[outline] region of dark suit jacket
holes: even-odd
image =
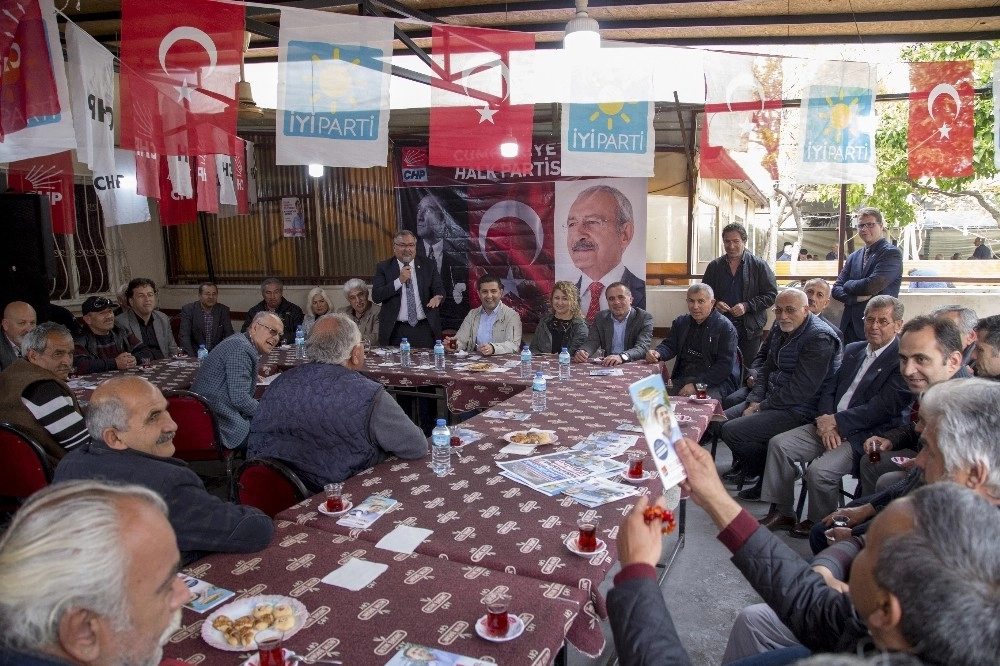
[[[625,351],[629,356],[630,361],[643,360],[652,343],[653,319],[651,314],[642,309],[633,307],[626,325],[625,338]],[[596,315],[587,340],[581,348],[592,356],[598,348],[603,348],[609,355],[613,337],[612,314],[610,310],[602,310]]]
[[[775,275],[768,264],[745,249],[743,257],[744,268],[742,281],[744,302],[746,307],[746,312],[742,318],[732,320],[738,331],[741,326],[748,334],[757,335],[761,333],[766,323],[769,309],[775,302],[778,290]],[[730,273],[726,254],[709,262],[703,277],[703,283],[711,286],[718,299],[721,292],[723,281],[729,279]]]
[[[845,305],[840,327],[845,339],[848,343],[865,339],[863,323],[864,311],[867,301],[858,302],[858,296],[888,295],[898,297],[902,279],[902,255],[898,249],[883,239],[872,245],[872,254],[866,266],[863,265],[864,247],[850,254],[832,289],[832,297]]]
[[[645,281],[635,276],[626,266],[622,275],[619,281],[626,285],[629,289],[633,298],[633,307],[644,310],[646,307],[646,293],[645,289],[646,285]],[[582,284],[582,276],[576,281],[576,287],[580,292]],[[605,289],[610,285],[604,285]]]
[[[372,281],[372,300],[382,305],[379,315],[379,344],[387,345],[401,309],[402,289],[396,289],[394,283],[400,272],[399,265],[395,256],[377,264],[375,274]],[[442,330],[440,308],[428,308],[427,303],[435,296],[444,296],[444,288],[435,264],[423,258],[416,257],[412,263],[417,277],[419,299],[435,337],[439,337]]]
[[[10,366],[19,358],[10,342],[6,337],[2,330],[0,330],[0,371]]]
[[[851,385],[865,357],[867,342],[861,341],[849,344],[846,348],[837,374],[833,393],[827,393],[820,399],[819,414],[834,414],[840,434],[849,441],[854,452],[854,464],[857,465],[863,452],[863,441],[871,435],[897,424],[903,409],[912,398],[909,390],[899,371],[898,338],[895,338],[880,354],[874,363],[870,366],[858,385],[846,410],[836,411],[837,406]]]
[[[195,357],[200,344],[204,344],[206,339],[202,306],[199,300],[181,307],[181,317],[179,333],[179,344],[189,356]],[[211,338],[214,346],[230,335],[234,334],[229,307],[216,302],[211,311],[213,322]]]

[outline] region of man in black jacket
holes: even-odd
[[[416,257],[417,237],[410,231],[404,230],[397,233],[393,239],[394,256],[378,264],[372,282],[372,300],[382,306],[379,315],[379,345],[397,345],[405,336],[413,348],[433,348],[436,339],[442,337],[440,306],[444,298],[444,287],[435,263],[427,259]]]
[[[283,282],[277,278],[271,277],[264,280],[261,284],[261,289],[263,300],[248,310],[241,332],[247,332],[258,312],[267,311],[273,313],[283,322],[283,334],[279,344],[293,344],[295,340],[296,330],[303,323],[304,314],[301,308],[285,299],[283,295]]]

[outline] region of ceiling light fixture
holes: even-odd
[[[567,23],[564,38],[564,48],[568,50],[583,50],[600,48],[599,23],[588,15],[588,0],[576,0],[576,16]]]
[[[502,157],[507,158],[516,158],[519,152],[519,147],[517,142],[513,136],[511,130],[508,130],[507,136],[503,140],[500,145],[500,152]]]

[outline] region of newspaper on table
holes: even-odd
[[[337,525],[353,528],[367,528],[397,503],[397,500],[388,497],[372,495],[353,508],[337,521]]]
[[[576,501],[590,508],[595,508],[601,505],[638,495],[640,491],[638,488],[599,477],[593,477],[575,485],[571,485],[564,488],[561,493],[572,498]]]
[[[496,462],[504,476],[549,496],[559,494],[566,487],[594,477],[611,477],[627,469],[627,465],[615,460],[577,451],[569,450],[522,459]]]
[[[412,643],[402,643],[394,656],[384,666],[494,666],[493,661],[489,662],[445,651],[437,647],[427,647]]]
[[[599,377],[618,376],[624,376],[624,371],[620,368],[609,368],[590,369],[589,374],[591,376]]]
[[[686,473],[676,453],[674,445],[682,436],[661,376],[652,375],[630,385],[629,390],[635,411],[641,425],[656,467],[665,489],[674,487],[686,478]]]
[[[483,417],[488,418],[514,420],[517,421],[526,421],[531,417],[531,413],[519,412],[512,410],[492,409],[483,413]]]
[[[611,431],[602,431],[593,433],[583,440],[571,447],[571,450],[612,458],[617,457],[634,447],[640,436]]]

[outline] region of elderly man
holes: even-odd
[[[397,345],[406,337],[413,348],[432,348],[442,332],[439,307],[444,297],[444,288],[435,263],[416,256],[417,238],[412,232],[404,230],[397,233],[393,239],[394,257],[381,262],[377,265],[373,283],[372,299],[382,305],[379,315],[379,345]]]
[[[843,334],[838,327],[826,316],[824,312],[831,299],[831,287],[825,279],[816,277],[806,281],[803,286],[803,290],[807,296],[810,311],[819,317],[838,333],[843,345],[844,339]]]
[[[979,319],[975,328],[976,338],[972,357],[976,376],[1000,381],[1000,314]]]
[[[733,323],[739,335],[739,345],[744,365],[748,367],[758,351],[769,308],[773,305],[778,291],[775,276],[768,264],[754,255],[746,249],[747,233],[742,224],[733,223],[725,226],[722,231],[722,239],[725,253],[708,264],[703,279],[704,283],[711,286],[716,296],[716,309]]]
[[[610,309],[598,312],[586,341],[573,357],[574,362],[582,363],[587,362],[598,349],[603,349],[605,353],[602,363],[606,367],[643,359],[652,343],[653,318],[651,314],[642,309],[632,305],[633,299],[628,286],[620,282],[614,282],[606,289],[606,298]]]
[[[520,349],[522,333],[522,326],[519,313],[502,302],[503,288],[499,278],[488,273],[477,280],[477,290],[482,307],[469,311],[456,335],[445,337],[445,344],[449,349],[470,352],[477,352],[485,356],[514,353]]]
[[[127,284],[126,295],[130,308],[115,318],[117,324],[143,342],[154,359],[161,359],[180,354],[181,350],[173,338],[169,317],[156,309],[157,305],[157,290],[154,282],[146,278],[134,278]]]
[[[276,316],[282,323],[283,336],[279,344],[294,344],[296,328],[303,323],[304,314],[301,308],[285,299],[283,295],[283,282],[274,276],[264,280],[261,284],[261,291],[263,300],[248,310],[241,332],[246,333],[258,314],[262,312],[267,312]]]
[[[808,423],[818,416],[821,396],[832,389],[841,359],[840,341],[835,331],[809,311],[806,294],[798,289],[785,289],[776,299],[775,320],[778,327],[768,339],[768,354],[752,390],[745,401],[726,410],[727,421],[721,427],[721,437],[733,452],[734,460],[739,462],[745,479],[757,477],[753,486],[740,491],[740,499],[759,500],[769,440],[776,435]]]
[[[946,317],[955,323],[960,333],[963,351],[962,364],[971,372],[973,368],[973,354],[976,338],[976,329],[979,319],[975,310],[969,307],[955,304],[935,307],[928,315],[932,317]]]
[[[840,327],[846,343],[864,340],[864,303],[873,296],[881,294],[897,297],[902,281],[902,256],[899,250],[890,244],[884,236],[885,231],[882,213],[874,208],[866,207],[858,211],[855,226],[865,247],[854,252],[848,256],[832,290],[833,298],[844,303],[844,310]]]
[[[442,280],[444,295],[440,308],[443,328],[454,328],[460,325],[468,306],[464,302],[469,298],[466,293],[468,277],[467,253],[470,242],[468,231],[456,221],[441,198],[431,190],[419,200],[416,213],[416,232],[418,239],[416,256],[433,261]]]
[[[255,552],[267,546],[273,535],[273,524],[269,517],[256,508],[228,503],[209,493],[198,476],[182,461],[172,457],[175,449],[172,441],[178,428],[167,410],[168,404],[161,391],[141,377],[125,376],[107,380],[96,389],[88,406],[87,421],[91,441],[63,458],[56,470],[54,482],[83,479],[142,485],[159,494],[169,506],[169,520],[176,533],[182,559],[185,564],[213,552]]]
[[[635,224],[632,203],[621,191],[608,185],[596,185],[582,191],[570,207],[566,223],[567,235],[567,250],[575,268],[581,272],[579,277],[573,276],[581,298],[581,308],[588,324],[593,324],[598,312],[610,306],[606,296],[608,286],[614,282],[624,284],[632,295],[638,309],[646,308],[645,281],[633,274],[623,262],[623,255],[635,235]]]
[[[213,282],[204,282],[199,287],[199,300],[182,306],[179,334],[180,345],[189,356],[196,357],[200,345],[204,345],[208,351],[224,339],[234,334],[229,307],[218,302],[218,288]]]
[[[368,287],[362,279],[352,278],[343,285],[343,290],[349,304],[337,310],[338,313],[350,316],[359,329],[363,340],[374,342],[378,340],[378,325],[380,306],[375,304],[370,300]]]
[[[910,399],[908,390],[899,370],[897,334],[903,325],[903,304],[896,299],[879,295],[867,301],[865,320],[866,342],[851,343],[845,350],[832,390],[822,396],[814,423],[810,423],[777,435],[769,441],[761,500],[771,503],[770,511],[760,522],[771,530],[791,528],[791,536],[807,539],[811,527],[835,509],[840,499],[840,480],[846,473],[857,473],[866,437],[896,425],[904,407]],[[795,463],[811,463],[806,470],[809,512],[806,519],[795,525],[794,497]]]
[[[379,463],[390,454],[406,459],[419,459],[427,454],[427,441],[419,427],[412,423],[380,383],[370,380],[357,372],[364,366],[364,353],[359,330],[346,314],[337,313],[318,318],[306,343],[306,353],[311,362],[285,371],[269,386],[252,421],[248,457],[272,457],[288,463],[312,490],[318,491],[327,483],[340,482]],[[329,390],[316,391],[319,385]]]
[[[981,496],[955,483],[934,484],[892,504],[872,523],[867,546],[850,569],[850,594],[834,589],[800,557],[759,524],[731,498],[718,478],[711,455],[691,440],[680,440],[675,447],[688,475],[685,485],[721,531],[719,538],[733,553],[733,562],[798,641],[811,651],[854,653],[861,651],[912,653],[918,663],[992,665],[1000,648],[1000,626],[995,620],[1000,610],[996,582],[1000,577],[1000,558],[996,557],[995,543],[1000,537],[1000,514]],[[677,635],[656,580],[655,567],[662,548],[659,519],[643,520],[648,499],[641,497],[619,531],[618,546],[622,568],[608,597],[609,617],[621,663],[690,663]],[[956,631],[956,619],[941,609],[961,608],[961,631]],[[728,664],[730,651],[722,660]]]
[[[238,448],[245,443],[249,433],[251,420],[258,408],[258,402],[254,397],[258,375],[258,366],[261,356],[269,354],[280,342],[283,329],[282,321],[275,313],[259,312],[251,323],[246,332],[228,337],[217,345],[203,362],[192,385],[192,390],[208,399],[216,414],[223,444],[228,448]]]
[[[74,361],[76,372],[80,374],[96,373],[114,370],[127,370],[135,368],[139,364],[152,360],[152,353],[138,337],[116,324],[114,312],[114,302],[105,297],[91,296],[84,301],[81,308],[84,321],[83,332],[75,338]]]
[[[737,357],[737,333],[732,323],[714,309],[715,301],[712,287],[706,284],[696,284],[688,287],[686,299],[688,314],[677,317],[672,323],[668,336],[653,350],[647,352],[646,363],[664,362],[677,357],[672,374],[675,394],[683,396],[696,395],[696,384],[706,384],[709,395],[720,400],[735,390],[740,380],[741,370]]]
[[[0,541],[0,664],[42,666],[114,664],[155,665],[162,660],[162,646],[180,626],[181,608],[192,596],[181,578],[176,575],[180,560],[176,538],[167,517],[167,507],[161,498],[147,488],[85,482],[55,484],[34,494],[19,511]]]
[[[30,304],[20,301],[15,301],[10,303],[4,308],[3,317],[0,321],[0,329],[2,333],[0,337],[0,372],[11,365],[18,359],[22,357],[21,346],[24,336],[37,325],[37,320],[35,311]]]
[[[52,462],[58,461],[69,451],[84,443],[87,437],[83,413],[75,395],[66,383],[73,361],[73,340],[68,329],[61,325],[46,321],[25,335],[23,343],[24,356],[0,374],[0,421],[10,422],[29,433],[41,444]]]

